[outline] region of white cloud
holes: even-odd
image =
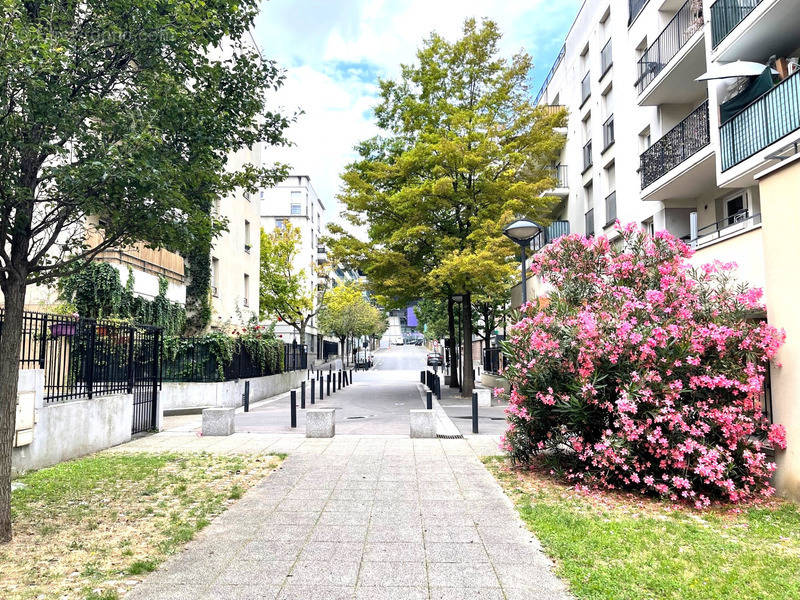
[[[413,62],[418,48],[432,30],[452,39],[458,36],[465,18],[473,16],[477,18],[488,17],[497,21],[504,34],[502,48],[508,55],[524,47],[536,60],[541,53],[545,56],[537,70],[537,79],[543,77],[579,6],[581,0],[512,0],[488,2],[484,0],[272,0],[263,3],[255,34],[265,56],[276,60],[288,70],[285,86],[270,99],[270,107],[278,106],[291,113],[300,108],[305,112],[287,134],[296,146],[289,149],[265,149],[265,158],[290,163],[294,172],[309,175],[318,193],[328,207],[328,220],[337,220],[340,210],[334,199],[339,187],[339,174],[354,157],[353,147],[360,141],[376,134],[377,130],[370,118],[370,110],[377,102],[377,77],[395,77],[401,63]]]

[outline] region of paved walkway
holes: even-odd
[[[259,451],[263,450],[291,452],[279,470],[254,488],[198,535],[197,539],[126,596],[128,600],[294,599],[491,600],[557,600],[568,597],[535,539],[527,532],[507,497],[480,462],[478,453],[496,453],[495,439],[484,445],[479,436],[466,440],[413,440],[399,436],[338,436],[331,440],[308,440],[300,436],[244,434],[218,439],[201,438],[185,433],[163,433],[134,441],[116,450],[206,450],[214,452]]]

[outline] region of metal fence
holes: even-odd
[[[107,321],[26,311],[23,316],[21,343],[20,368],[38,368],[44,370],[44,403],[49,404],[75,399],[132,392],[145,381],[152,382],[158,371],[158,356],[160,352],[160,327],[132,326]],[[4,311],[0,308],[0,336]],[[149,406],[150,394],[146,399]]]
[[[241,343],[236,342],[230,361],[225,361],[215,350],[214,342],[206,338],[198,337],[194,338],[181,338],[177,346],[164,352],[162,363],[162,381],[177,382],[215,382],[274,375],[282,372],[307,369],[307,348],[301,344],[296,346],[287,344],[277,345],[272,350],[268,349],[263,355]]]
[[[499,374],[500,370],[506,368],[506,357],[502,352],[501,348],[497,347],[484,348],[483,355],[483,368],[486,373]]]
[[[717,0],[711,7],[712,48],[716,48],[727,36],[740,23],[760,4],[762,0]]]

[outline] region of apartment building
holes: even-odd
[[[271,188],[260,190],[260,227],[268,232],[285,227],[289,224],[300,231],[299,247],[295,258],[294,271],[305,271],[306,281],[309,289],[319,293],[328,284],[327,280],[319,276],[317,267],[327,261],[326,248],[319,243],[324,231],[325,208],[324,204],[315,191],[308,175],[291,175],[284,181]],[[287,342],[296,341],[307,345],[311,354],[322,356],[322,339],[317,328],[317,320],[316,316],[311,319],[306,330],[306,340],[300,340],[294,328],[284,323],[276,323],[275,332]],[[318,299],[318,294],[314,293],[315,303]]]
[[[559,182],[549,193],[561,199],[552,214],[553,221],[532,245],[534,250],[565,232],[613,236],[614,221],[637,222],[650,232],[665,230],[693,245],[696,251],[692,259],[697,265],[717,260],[739,263],[738,277],[764,289],[768,313],[761,316],[777,326],[800,333],[793,311],[779,308],[793,299],[798,289],[796,264],[787,265],[782,253],[796,257],[797,222],[785,224],[780,211],[791,213],[800,198],[800,167],[796,161],[800,137],[800,0],[585,0],[566,38],[565,43],[537,96],[536,103],[568,108],[567,142],[555,171]],[[800,498],[800,389],[796,384],[800,363],[784,360],[783,369],[773,369],[771,385],[765,390],[764,407],[774,421],[783,423],[789,433],[790,449],[778,453],[777,484],[782,491]],[[794,357],[800,356],[791,338],[782,353]],[[791,269],[780,276],[774,270],[779,264]],[[537,292],[538,281],[529,281],[529,289]],[[792,205],[781,194],[794,196]]]

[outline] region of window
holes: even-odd
[[[605,201],[606,217],[606,222],[605,226],[607,227],[611,225],[615,222],[617,218],[616,203],[616,192],[614,191],[607,196]]]
[[[581,83],[581,108],[586,102],[591,94],[591,89],[590,72],[587,72]]]
[[[583,149],[583,170],[584,174],[593,164],[592,151],[592,142],[593,141],[589,140]]]
[[[244,274],[243,279],[243,287],[244,285],[243,294],[243,306],[249,306],[249,298],[250,278],[248,274]]]
[[[746,199],[744,194],[738,194],[725,200],[724,206],[725,208],[725,217],[728,225],[732,225],[741,221],[746,220],[747,216],[747,206]]]
[[[251,249],[250,221],[246,220],[244,222],[244,228],[245,242],[244,246],[245,252],[249,254]]]
[[[648,127],[643,131],[639,134],[640,144],[640,150],[643,152],[650,148],[651,144],[650,128]]]
[[[284,218],[276,218],[275,221],[275,229],[278,230],[283,230],[285,229],[288,222],[288,220]]]
[[[601,52],[601,80],[609,70],[613,64],[612,49],[612,42],[610,38],[603,48]]]
[[[302,202],[302,192],[300,191],[291,191],[290,194],[290,203],[293,204],[301,204]]]
[[[642,222],[642,230],[649,235],[653,236],[655,232],[653,219],[652,217]]]
[[[211,286],[212,296],[218,297],[219,281],[219,259],[215,258],[212,258],[211,271]]]
[[[603,126],[604,147],[603,149],[604,151],[610,147],[614,143],[615,139],[614,128],[614,117],[612,113],[606,121]]]
[[[290,214],[293,215],[301,215],[302,213],[302,209],[301,204],[297,203],[292,203],[290,207]]]
[[[592,208],[585,213],[585,233],[586,237],[594,236],[594,209]]]

